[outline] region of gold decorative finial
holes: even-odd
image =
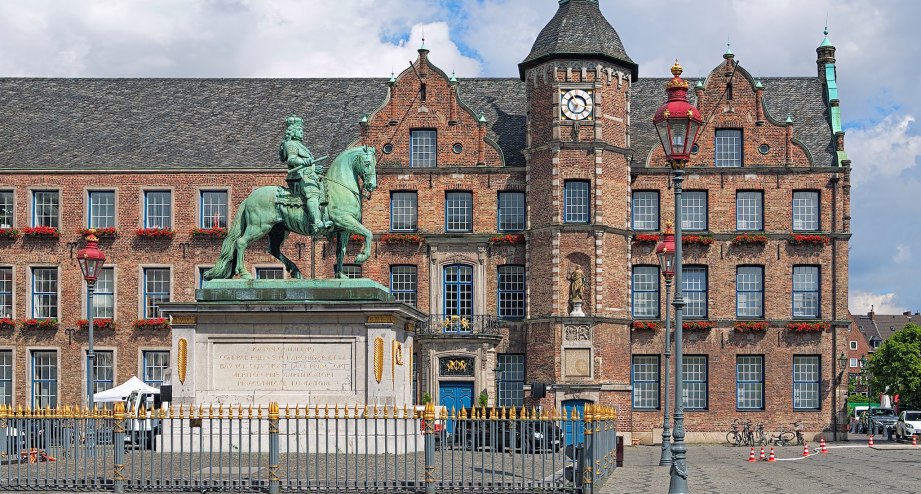
[[[679,63],[677,59],[676,59],[674,64],[671,68],[671,73],[676,77],[680,76],[682,74],[683,70],[682,66]]]

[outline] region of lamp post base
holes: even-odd
[[[673,461],[672,462],[671,448],[669,442],[669,438],[670,434],[663,432],[662,449],[659,466],[668,466],[672,465]]]

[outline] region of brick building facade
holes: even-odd
[[[136,375],[156,384],[169,366],[169,331],[133,328],[134,321],[156,316],[157,300],[192,301],[202,273],[217,256],[221,239],[192,234],[192,229],[223,226],[249,192],[257,186],[283,183],[285,172],[274,153],[287,114],[305,116],[305,142],[317,155],[337,153],[353,143],[377,148],[379,188],[365,205],[365,221],[375,235],[372,259],[347,271],[389,285],[394,296],[432,315],[418,330],[414,359],[418,391],[449,407],[475,403],[483,392],[491,405],[580,407],[589,401],[617,407],[621,431],[645,441],[657,441],[661,425],[663,331],[633,328],[636,322],[661,326],[667,306],[650,236],[659,235],[675,211],[669,173],[651,121],[654,110],[665,101],[664,79],[643,78],[594,0],[564,0],[520,66],[520,79],[457,79],[440,70],[424,47],[410,69],[386,79],[235,80],[0,79],[0,227],[20,234],[0,238],[0,306],[16,323],[15,329],[0,329],[0,384],[5,402],[25,405],[79,403],[85,387],[86,332],[76,326],[86,309],[84,287],[73,254],[82,244],[75,230],[89,226],[112,226],[118,235],[102,242],[110,269],[96,315],[114,318],[116,330],[96,330],[96,348],[106,353],[96,377],[100,388]],[[843,421],[837,357],[846,347],[850,172],[840,125],[833,46],[826,39],[817,50],[818,77],[753,78],[727,51],[690,94],[706,120],[685,177],[684,232],[701,240],[685,247],[687,322],[713,328],[685,331],[688,440],[705,439],[739,416],[774,427],[801,419],[809,431],[829,430]],[[325,239],[289,238],[284,254],[318,277],[330,277],[335,256]],[[256,276],[284,276],[262,240],[247,255]],[[585,275],[583,316],[571,316],[569,276],[578,266]],[[59,329],[23,329],[23,321],[40,316],[59,320]],[[58,226],[61,237],[41,238],[23,234],[28,226]],[[138,229],[171,228],[172,237],[145,237]],[[804,322],[818,331],[788,330]]]

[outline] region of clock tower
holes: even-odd
[[[598,0],[560,0],[558,11],[540,33],[527,57],[519,64],[520,78],[525,82],[528,110],[526,158],[528,179],[528,279],[542,282],[529,284],[528,381],[548,383],[549,392],[542,405],[579,408],[586,403],[629,406],[630,394],[630,157],[630,89],[637,76],[637,66],[626,53],[618,34],[600,12]]]

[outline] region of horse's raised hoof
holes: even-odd
[[[359,253],[356,257],[355,259],[355,263],[360,264],[364,262],[368,259],[368,255],[363,253]]]

